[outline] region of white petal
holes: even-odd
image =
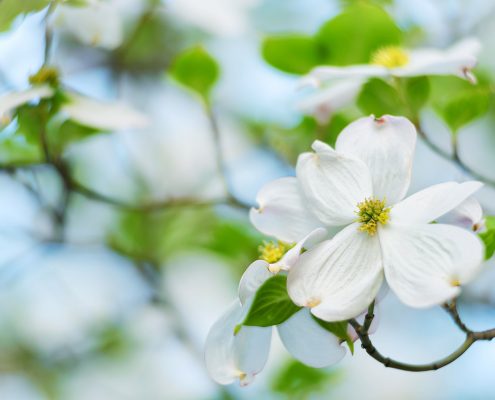
[[[373,195],[381,199],[386,198],[388,204],[394,204],[405,196],[410,184],[411,172],[417,134],[414,126],[407,118],[385,115],[378,119],[373,116],[361,118],[350,124],[340,133],[336,145],[336,151],[351,155],[364,161],[371,172],[373,183]]]
[[[312,313],[322,319],[329,321],[339,321],[355,317],[361,313],[373,301],[381,285],[383,279],[381,253],[378,237],[371,237],[366,233],[358,231],[359,224],[354,223],[345,228],[331,240],[322,243],[301,255],[297,264],[290,269],[288,276],[288,292],[293,301],[298,305],[312,307]]]
[[[56,9],[51,22],[55,28],[60,29],[69,33],[75,37],[81,42],[87,45],[99,47],[110,50],[117,48],[123,42],[124,34],[124,21],[120,11],[114,5],[103,2],[99,2],[83,7],[78,7],[59,5]]]
[[[316,119],[322,123],[326,123],[332,114],[347,106],[353,102],[361,89],[364,80],[356,78],[358,79],[350,79],[335,83],[311,94],[299,102],[296,106],[298,110],[306,114],[314,115]]]
[[[474,193],[482,187],[482,183],[475,181],[463,182],[465,183],[448,182],[431,186],[408,197],[391,208],[390,218],[394,223],[407,224],[428,223],[433,221],[455,208]]]
[[[256,292],[261,285],[268,279],[274,275],[268,269],[269,265],[266,261],[262,260],[258,260],[251,263],[242,276],[240,281],[238,290],[239,298],[242,304],[245,304]]]
[[[383,77],[389,74],[387,68],[380,66],[368,64],[356,65],[340,67],[329,66],[325,67],[318,67],[312,70],[307,76],[303,77],[303,83],[306,82],[307,84],[318,85],[324,82],[336,79]]]
[[[306,236],[301,240],[284,255],[281,260],[274,264],[270,265],[270,269],[273,271],[282,270],[288,270],[294,265],[295,265],[299,258],[303,249],[309,250],[311,248],[322,241],[327,235],[327,231],[323,228],[318,228]]]
[[[461,228],[449,225],[437,224],[423,224],[414,226],[404,226],[392,225],[382,228],[379,232],[383,255],[385,274],[388,284],[403,303],[415,307],[427,307],[441,304],[451,299],[460,293],[459,285],[470,281],[479,271],[484,255],[484,248],[479,238],[474,234]]]
[[[312,146],[316,153],[304,153],[299,156],[296,169],[298,179],[311,211],[324,223],[331,226],[345,225],[356,219],[355,213],[357,204],[373,194],[370,173],[367,167],[362,161],[337,152],[323,142],[315,141]]]
[[[148,126],[149,122],[148,118],[143,114],[119,102],[111,103],[89,98],[74,94],[70,94],[70,101],[62,106],[63,111],[73,120],[83,125],[107,131],[118,131],[130,129],[139,129]]]
[[[244,326],[234,336],[234,330],[237,325],[242,322],[248,310],[248,304],[242,307],[237,299],[227,311],[212,327],[208,335],[205,346],[205,359],[208,372],[216,382],[226,385],[239,379],[241,386],[250,383],[255,375],[262,370],[267,361],[271,339],[272,327],[267,328]]]
[[[253,224],[258,230],[267,235],[273,236],[282,241],[289,243],[294,243],[300,240],[315,229],[322,226],[315,216],[311,214],[307,207],[307,203],[303,197],[296,177],[286,177],[271,182],[262,187],[258,194],[256,199],[259,207],[250,211],[250,219]]]
[[[278,326],[279,335],[284,345],[291,355],[302,363],[315,368],[321,368],[335,364],[341,360],[345,355],[346,351],[344,347],[340,345],[340,339],[323,328],[313,319],[308,309],[302,309],[282,324]]]
[[[404,67],[395,69],[392,73],[397,76],[443,75],[455,75],[473,81],[474,77],[470,72],[476,65],[478,55],[481,49],[481,43],[476,39],[472,38],[468,38],[444,50],[429,48],[414,50],[410,52],[410,63]]]
[[[36,86],[31,88],[24,91],[16,92],[10,92],[0,96],[0,119],[8,119],[11,112],[18,107],[29,102],[40,99],[50,97],[54,94],[54,90],[48,85],[44,85],[42,86]]]
[[[455,208],[454,209],[438,219],[438,222],[448,224],[456,225],[475,232],[480,231],[484,226],[482,205],[473,197],[469,197]]]

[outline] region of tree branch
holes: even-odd
[[[354,319],[349,320],[349,322],[356,332],[361,341],[361,345],[371,357],[386,367],[413,372],[420,372],[436,370],[444,367],[456,360],[468,350],[474,342],[481,340],[492,340],[495,336],[495,328],[490,330],[475,332],[469,329],[462,321],[458,313],[454,301],[449,305],[443,306],[451,316],[456,324],[466,335],[464,342],[453,352],[447,356],[431,363],[423,364],[411,364],[398,361],[388,357],[383,356],[376,348],[369,337],[368,330],[373,319],[373,308],[374,304],[371,305],[365,318],[365,322],[362,326]]]
[[[453,153],[451,154],[445,151],[439,147],[430,140],[428,136],[419,123],[417,123],[416,128],[420,137],[422,138],[424,143],[434,152],[443,158],[453,163],[460,169],[474,178],[479,180],[485,183],[495,189],[495,179],[489,178],[475,171],[470,167],[463,162],[459,156],[457,142],[456,138],[453,142]]]

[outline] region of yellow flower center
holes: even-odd
[[[387,68],[395,68],[404,66],[408,64],[409,60],[409,56],[407,52],[403,49],[397,46],[387,46],[379,49],[372,55],[371,60],[371,64],[383,66]]]
[[[358,210],[357,213],[358,217],[357,222],[361,223],[359,230],[367,233],[372,237],[376,232],[379,224],[385,225],[389,220],[390,216],[389,215],[391,208],[386,206],[386,201],[372,198],[368,198],[357,205]]]
[[[272,242],[264,241],[264,243],[258,247],[260,254],[260,259],[264,260],[270,264],[277,263],[292,246],[292,245],[279,241],[275,242],[271,241]]]

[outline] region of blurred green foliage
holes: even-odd
[[[27,14],[32,12],[39,11],[48,6],[51,0],[0,0],[0,32],[4,31],[9,29],[13,21],[19,16]]]
[[[215,59],[201,46],[197,46],[180,53],[174,61],[171,68],[170,73],[178,82],[197,93],[208,103],[210,93],[220,74],[220,69]]]
[[[417,121],[419,112],[428,101],[430,90],[429,81],[427,77],[414,77],[410,78],[396,78],[391,84],[381,79],[375,78],[368,81],[363,87],[357,99],[357,104],[363,113],[367,115],[372,114],[379,116],[386,114],[406,116],[413,121]]]
[[[273,379],[271,387],[274,392],[283,395],[285,398],[293,400],[303,400],[311,398],[315,395],[325,392],[327,400],[332,398],[331,391],[331,385],[336,385],[341,377],[337,370],[329,369],[317,369],[309,367],[295,360],[290,360],[284,367],[279,370],[277,374]]]
[[[262,46],[262,55],[269,64],[285,72],[297,74],[304,74],[317,65],[344,65],[368,63],[372,55],[377,49],[389,45],[397,45],[403,42],[403,34],[390,16],[380,7],[362,2],[357,3],[345,8],[342,13],[325,23],[314,36],[294,34],[270,37],[265,39]]]
[[[480,237],[483,241],[485,245],[485,259],[490,259],[494,255],[495,251],[495,216],[487,216],[485,221],[486,227],[486,231],[479,234]]]
[[[432,90],[432,96],[431,103],[434,109],[443,119],[448,125],[454,134],[458,132],[459,129],[482,116],[488,111],[492,96],[492,91],[489,83],[484,77],[480,75],[478,84],[474,85],[465,80],[450,76],[436,76],[430,78]]]

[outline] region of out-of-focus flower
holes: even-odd
[[[259,0],[204,0],[199,2],[195,0],[165,0],[166,7],[171,14],[212,34],[222,36],[233,36],[238,35],[244,32],[248,29],[249,21],[249,10],[255,7],[259,2]]]
[[[326,144],[318,141],[313,144],[314,153],[301,154],[297,164],[297,180],[300,190],[287,197],[280,189],[278,197],[273,196],[257,210],[258,225],[266,231],[276,232],[286,226],[295,215],[307,215],[309,210],[325,226],[346,226],[331,240],[323,242],[304,254],[288,273],[288,293],[296,304],[309,307],[314,315],[328,321],[339,321],[358,316],[376,296],[385,276],[390,287],[405,304],[416,307],[426,307],[442,303],[459,294],[461,284],[468,282],[476,275],[483,258],[483,246],[479,239],[469,231],[451,225],[429,224],[455,208],[482,186],[477,182],[456,183],[450,182],[433,186],[403,200],[409,186],[417,131],[409,120],[401,117],[385,116],[377,119],[372,116],[359,119],[345,128],[339,136],[335,150]],[[270,211],[264,216],[264,210]]]
[[[105,102],[80,95],[70,90],[63,90],[63,95],[64,99],[60,109],[66,116],[82,125],[106,131],[116,131],[128,129],[138,129],[146,127],[149,121],[147,117],[141,113],[119,102]],[[19,107],[25,104],[38,101],[42,99],[47,99],[56,95],[57,91],[54,86],[43,82],[32,82],[33,86],[26,90],[9,92],[0,96],[0,120],[3,125],[8,124],[11,120],[12,113]],[[42,70],[33,76],[39,75]]]
[[[50,21],[52,27],[73,36],[82,43],[88,45],[103,48],[108,50],[112,50],[118,47],[122,44],[124,37],[124,20],[125,14],[122,7],[127,2],[120,0],[113,0],[107,1],[93,0],[84,6],[61,5],[57,6]]]
[[[481,49],[481,43],[476,38],[469,38],[457,43],[448,49],[442,50],[431,48],[424,48],[409,50],[394,46],[385,47],[377,50],[371,59],[369,64],[345,66],[341,67],[335,66],[324,66],[315,68],[303,79],[303,83],[319,86],[323,82],[335,79],[352,78],[393,77],[410,77],[428,75],[455,75],[466,79],[473,83],[477,80],[471,72],[477,62],[477,57]]]
[[[273,327],[241,326],[249,310],[256,291],[266,280],[275,275],[273,265],[265,260],[257,260],[248,267],[240,281],[239,290],[239,299],[234,302],[220,319],[212,326],[206,342],[205,355],[207,368],[212,378],[220,384],[229,384],[238,379],[243,387],[253,381],[254,376],[262,370],[268,357]],[[307,309],[302,309],[277,327],[281,339],[285,347],[295,358],[312,367],[319,368],[334,364],[341,360],[345,354],[345,348],[341,346],[340,339],[320,326]],[[272,260],[275,262],[285,260],[284,267],[289,269],[296,263],[306,243],[315,240],[314,236],[320,236],[321,232],[306,237],[292,248],[292,253],[279,254],[280,260]]]
[[[311,114],[322,124],[327,123],[331,115],[352,103],[355,99],[361,89],[364,80],[359,78],[353,78],[336,82],[316,91],[303,99],[297,105],[297,109],[305,114]]]

